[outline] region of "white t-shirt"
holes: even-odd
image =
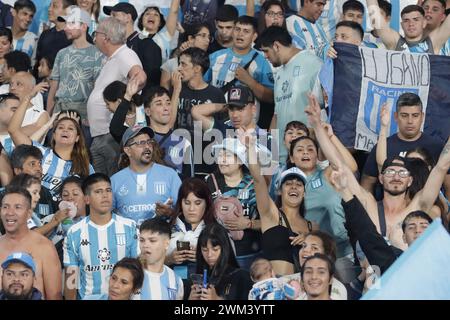
[[[103,91],[110,83],[117,80],[126,83],[128,82],[128,74],[132,67],[137,65],[143,68],[140,60],[136,53],[125,45],[123,45],[114,52],[106,61],[96,81],[93,89],[87,103],[87,109],[88,119],[90,126],[90,130],[92,137],[103,135],[109,133],[109,126],[112,114],[107,108],[103,98]]]

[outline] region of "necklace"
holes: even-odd
[[[133,172],[130,172],[131,175],[133,179],[136,183],[137,189],[137,193],[146,193],[147,185],[147,175],[146,173],[140,174],[136,174],[136,177]]]

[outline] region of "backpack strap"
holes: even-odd
[[[380,226],[381,235],[384,237],[386,237],[387,231],[385,215],[383,202],[382,200],[377,202],[378,214]]]
[[[217,195],[219,196],[223,195],[222,194],[218,186],[218,184],[214,174],[212,173],[211,172],[211,177],[213,181],[216,191]]]

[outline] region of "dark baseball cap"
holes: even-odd
[[[133,22],[134,21],[136,20],[138,15],[136,10],[134,6],[132,4],[128,3],[120,2],[113,6],[104,6],[103,8],[103,12],[107,15],[111,15],[111,11],[118,12],[123,12],[127,14],[131,14]]]
[[[255,98],[253,93],[249,87],[239,85],[238,86],[234,86],[229,89],[226,94],[226,98],[227,102],[225,106],[227,107],[238,108],[244,108],[247,104],[251,103],[255,103]]]
[[[383,173],[388,167],[395,166],[402,167],[410,171],[408,160],[408,159],[397,155],[386,159],[383,164],[381,169],[381,173]]]
[[[148,126],[134,125],[133,127],[129,127],[125,132],[122,137],[121,144],[122,147],[126,145],[128,141],[136,136],[141,133],[147,133],[152,139],[154,136],[154,131],[149,127]]]

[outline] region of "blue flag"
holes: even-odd
[[[399,258],[382,276],[379,283],[375,283],[373,287],[363,296],[362,300],[450,300],[450,274],[449,270],[450,262],[450,235],[442,225],[441,219],[436,219],[418,239]]]
[[[370,151],[376,143],[380,126],[379,114],[382,104],[386,102],[391,109],[391,115],[390,134],[397,132],[397,126],[393,118],[396,103],[400,95],[406,92],[412,92],[418,94],[422,100],[425,117],[423,131],[445,142],[450,134],[450,57],[367,48],[341,43],[336,43],[335,48],[338,53],[338,57],[333,64],[325,64],[328,70],[322,70],[321,79],[323,83],[334,77],[332,89],[326,88],[330,101],[330,121],[336,134],[341,140],[345,146],[361,150]]]

